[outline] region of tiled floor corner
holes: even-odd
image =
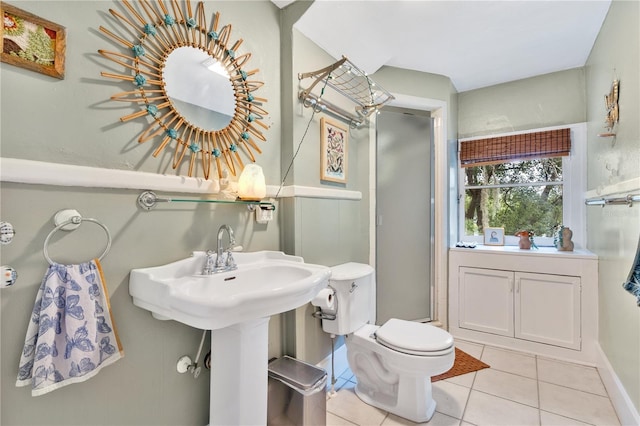
[[[433,395],[437,404],[435,416],[425,425],[438,426],[559,426],[571,425],[620,426],[619,421],[599,375],[595,368],[458,340],[455,346],[488,364],[490,368],[433,383]],[[334,395],[327,400],[327,425],[372,426],[411,425],[415,423],[365,404],[355,394],[355,376],[348,370],[336,381]]]

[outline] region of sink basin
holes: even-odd
[[[211,330],[211,349],[210,408],[209,425],[214,426],[243,425],[263,425],[267,423],[268,365],[268,324],[270,316],[294,309],[307,304],[322,289],[328,285],[330,271],[328,267],[304,263],[303,258],[273,251],[232,254],[237,265],[236,270],[206,275],[202,274],[206,258],[206,252],[193,252],[192,257],[161,266],[131,270],[129,288],[134,304],[151,312],[155,318],[163,320],[172,319],[199,329]]]
[[[158,319],[172,319],[199,329],[215,330],[254,319],[267,317],[294,309],[307,303],[326,285],[331,272],[328,267],[304,263],[303,258],[274,251],[263,251],[232,254],[238,266],[237,270],[207,275],[201,273],[205,262],[206,252],[195,252],[189,258],[161,266],[131,270],[129,288],[134,304],[149,311]]]

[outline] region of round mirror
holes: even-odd
[[[217,11],[208,24],[202,0],[194,9],[190,0],[172,0],[153,2],[133,2],[122,0],[122,11],[109,10],[121,27],[114,32],[100,25],[100,31],[124,48],[123,52],[98,50],[101,55],[123,68],[122,72],[102,71],[102,76],[133,84],[132,89],[112,95],[111,100],[133,103],[135,111],[119,118],[123,122],[138,119],[147,121],[148,125],[138,138],[138,142],[158,141],[152,153],[153,158],[172,150],[172,167],[180,174],[202,174],[207,180],[214,169],[220,179],[225,168],[235,175],[244,168],[245,161],[255,162],[255,155],[262,153],[257,141],[266,141],[263,131],[270,127],[263,122],[269,113],[262,106],[268,101],[254,93],[265,84],[253,77],[260,70],[248,68],[251,52],[239,53],[243,40],[231,40],[231,24],[220,25],[220,15]],[[121,34],[140,34],[127,40]]]
[[[202,50],[188,46],[175,48],[166,58],[162,75],[166,93],[177,112],[189,122],[195,126],[207,131],[224,129],[229,125],[233,117],[235,106],[235,96],[228,72],[220,62]]]

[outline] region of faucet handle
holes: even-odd
[[[231,248],[227,250],[227,257],[225,263],[225,267],[229,270],[233,270],[237,269],[237,265],[236,264],[232,254],[232,250]]]
[[[215,267],[214,263],[214,258],[215,252],[209,249],[206,253],[205,264],[203,268],[202,274],[205,275],[209,275],[213,274]]]

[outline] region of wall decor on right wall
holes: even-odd
[[[599,137],[615,137],[616,133],[613,131],[615,126],[619,120],[619,106],[618,102],[619,98],[619,81],[616,77],[611,84],[610,92],[604,96],[606,109],[605,126],[607,132],[598,134]]]

